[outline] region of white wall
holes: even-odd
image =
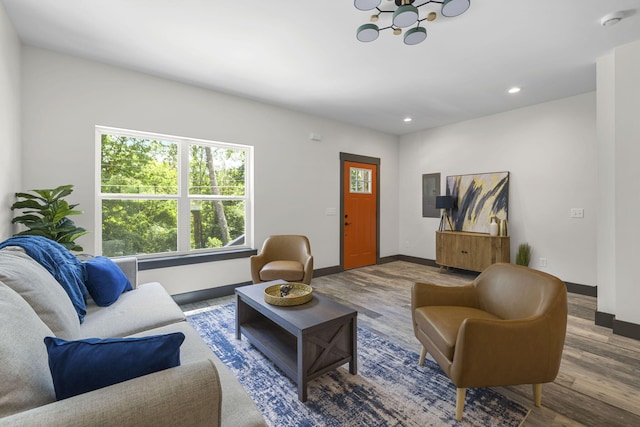
[[[6,13],[4,5],[0,2],[0,141],[0,207],[0,241],[4,240],[13,234],[13,228],[11,222],[13,214],[9,208],[15,200],[14,194],[20,190],[21,182],[20,105],[20,66],[21,46],[16,33]]]
[[[596,127],[596,101],[594,92],[412,134],[402,137],[399,149],[400,215],[400,253],[423,258],[435,259],[435,233],[439,224],[439,218],[423,218],[421,211],[421,174],[441,172],[442,191],[445,191],[445,176],[502,171],[510,171],[509,208],[508,228],[511,239],[511,258],[514,263],[517,246],[525,241],[532,246],[532,261],[530,266],[553,274],[565,281],[592,286],[596,285],[596,217],[597,197],[596,152],[597,148]],[[570,219],[570,208],[584,208],[584,219]],[[541,267],[538,262],[541,257],[547,258],[547,267]]]
[[[611,314],[616,313],[616,239],[615,226],[616,202],[615,161],[615,65],[613,53],[597,59],[597,127],[598,149],[598,195],[599,205],[597,227],[597,279],[598,293],[597,306],[598,311]]]
[[[310,238],[316,269],[339,265],[340,217],[325,215],[326,208],[339,208],[339,151],[381,158],[381,221],[380,256],[397,255],[397,141],[396,137],[191,86],[27,46],[23,50],[23,93],[24,186],[26,190],[74,183],[76,189],[69,200],[78,203],[86,214],[73,220],[90,230],[95,229],[93,212],[95,180],[94,173],[95,156],[94,125],[100,125],[251,145],[255,147],[255,247],[259,248],[268,234],[301,233]],[[141,272],[142,281],[159,280],[172,293],[180,293],[250,280],[248,259],[244,259]],[[90,254],[94,249],[94,242],[89,236],[79,241]],[[309,141],[310,131],[322,135],[322,142]]]
[[[615,84],[615,250],[615,267],[616,271],[615,292],[616,305],[614,313],[617,320],[640,324],[640,311],[637,306],[640,299],[640,289],[636,264],[639,258],[640,224],[638,220],[640,209],[640,168],[638,164],[640,156],[640,41],[616,48],[614,52]]]
[[[637,219],[640,205],[640,170],[637,165],[640,154],[640,122],[637,115],[640,108],[640,41],[615,48],[610,54],[597,59],[597,88],[598,100],[597,104],[599,195],[602,205],[598,225],[598,311],[616,316],[614,320],[640,324],[640,312],[637,305],[640,298],[636,265],[638,258],[637,242],[640,238],[640,225]]]

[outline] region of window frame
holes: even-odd
[[[95,225],[94,250],[96,255],[102,255],[102,201],[107,200],[177,200],[177,250],[173,252],[134,254],[123,256],[134,256],[140,259],[155,259],[189,255],[200,255],[211,253],[235,252],[253,248],[253,147],[247,145],[140,131],[97,125],[95,129]],[[102,148],[101,137],[104,134],[116,136],[159,140],[178,144],[178,162],[177,171],[178,175],[177,194],[140,194],[102,193],[101,173],[102,169]],[[209,195],[197,194],[189,195],[189,148],[193,144],[215,148],[231,149],[245,151],[245,157],[244,196]],[[243,200],[245,205],[244,244],[217,248],[207,248],[191,249],[191,200],[203,200],[207,201],[220,200]]]

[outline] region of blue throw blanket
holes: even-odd
[[[82,324],[86,312],[85,296],[87,295],[87,289],[84,282],[84,267],[81,261],[76,258],[69,250],[60,244],[52,240],[38,236],[15,236],[0,243],[0,249],[9,246],[17,246],[23,248],[28,255],[49,271],[60,284],[69,296]]]

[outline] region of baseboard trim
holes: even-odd
[[[595,297],[597,298],[597,286],[592,286],[580,284],[569,282],[565,282],[566,287],[568,292],[581,295]]]
[[[253,282],[244,282],[240,283],[211,288],[195,291],[172,295],[172,297],[176,303],[180,305],[198,302],[204,300],[217,298],[234,294],[235,288],[251,284]]]
[[[331,267],[327,267],[319,269],[315,269],[313,273],[313,277],[320,277],[338,273],[345,271],[339,266],[333,266]]]
[[[625,321],[617,320],[615,315],[606,312],[596,311],[595,314],[595,324],[612,330],[613,334],[635,339],[640,341],[640,324],[631,323]]]
[[[378,265],[384,264],[400,260],[398,255],[393,255],[395,256],[388,256],[379,258],[377,262]]]
[[[615,319],[615,315],[609,313],[597,311],[595,313],[595,323],[596,325],[606,327],[612,329],[614,324]]]
[[[436,264],[435,260],[416,257],[412,256],[402,255],[397,255],[397,260],[401,261],[410,262],[418,264],[423,265],[434,267],[441,267],[437,264]]]
[[[638,324],[622,321],[614,319],[613,330],[613,334],[640,340],[640,325]]]

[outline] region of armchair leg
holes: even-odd
[[[422,366],[423,366],[424,362],[427,352],[426,348],[423,345],[421,351],[421,352],[419,360],[419,365]]]
[[[456,419],[459,421],[463,420],[462,419],[463,411],[465,402],[466,392],[466,388],[457,388],[456,399]]]
[[[542,397],[542,384],[533,384],[533,391],[535,406],[537,407],[541,407]]]

